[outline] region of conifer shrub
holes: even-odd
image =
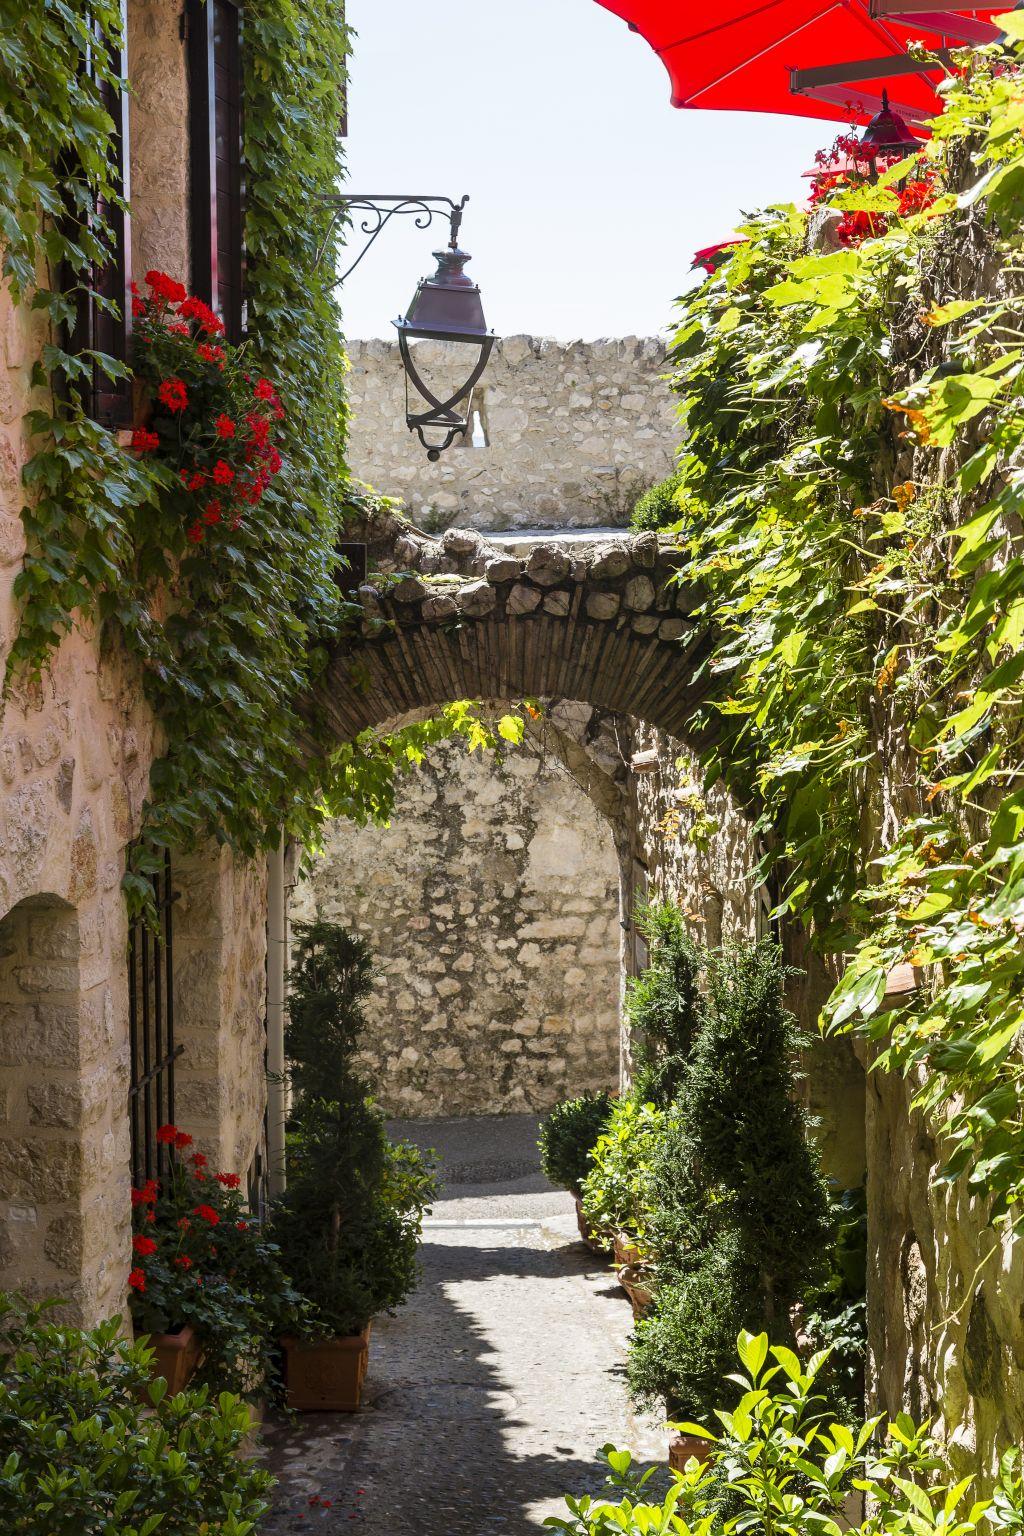
[[[288,1129],[288,1188],[274,1215],[274,1233],[295,1287],[316,1309],[318,1330],[338,1337],[358,1333],[373,1316],[396,1309],[412,1291],[418,1275],[417,1253],[423,1215],[437,1189],[431,1165],[416,1146],[389,1143],[382,1113],[352,1062],[364,1024],[363,1005],[372,985],[372,959],[365,943],[334,924],[321,921],[296,927],[297,944],[291,976],[286,1044],[296,1105]]]
[[[653,1314],[638,1324],[629,1360],[630,1390],[640,1404],[663,1403],[671,1414],[689,1417],[709,1414],[716,1405],[719,1380],[728,1372],[734,1339],[740,1329],[764,1330],[777,1342],[792,1342],[791,1309],[824,1273],[832,1234],[827,1193],[795,1094],[793,1063],[796,1036],[782,1001],[783,968],[778,945],[765,941],[707,955],[707,1010],[692,1049],[678,1101],[679,1115],[666,1128],[652,1174],[651,1244],[657,1255],[657,1291]]]
[[[637,977],[628,979],[626,1000],[626,1014],[633,1043],[633,1079],[631,1095],[638,1103],[651,1103],[666,1110],[676,1097],[682,1085],[690,1052],[706,1008],[699,986],[702,963],[700,952],[687,931],[681,909],[670,900],[639,902],[634,920],[648,947],[648,964]]]
[[[557,1104],[541,1126],[539,1140],[542,1170],[549,1181],[578,1197],[591,1166],[590,1155],[608,1123],[612,1107],[612,1097],[606,1089],[599,1092],[588,1092]]]

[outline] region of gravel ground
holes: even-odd
[[[301,1416],[295,1426],[271,1421],[264,1431],[269,1464],[281,1481],[265,1530],[271,1536],[312,1529],[327,1534],[360,1523],[368,1536],[486,1536],[486,1532],[523,1533],[541,1530],[544,1516],[561,1511],[564,1492],[600,1491],[602,1476],[595,1450],[609,1440],[631,1448],[643,1460],[663,1460],[667,1436],[656,1420],[639,1420],[627,1404],[622,1367],[631,1320],[630,1307],[606,1264],[577,1241],[572,1201],[543,1180],[536,1153],[536,1120],[518,1117],[392,1125],[392,1132],[439,1150],[445,1183],[424,1232],[422,1281],[405,1309],[375,1325],[363,1411],[356,1415]]]

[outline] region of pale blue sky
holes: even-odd
[[[350,96],[349,189],[357,192],[471,194],[461,238],[483,292],[487,321],[501,334],[525,332],[568,339],[656,332],[670,323],[672,300],[687,284],[693,250],[728,237],[742,210],[807,195],[800,174],[834,132],[826,123],[758,114],[680,111],[670,107],[668,75],[648,44],[593,0],[468,0],[456,7],[429,0],[348,0],[348,16],[356,31]],[[390,321],[405,308],[442,232],[397,228],[395,221],[341,292],[346,331],[351,337],[392,336]]]

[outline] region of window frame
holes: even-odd
[[[239,0],[186,0],[185,20],[189,90],[191,289],[210,305],[223,321],[227,340],[236,344],[244,339],[246,323],[244,223],[245,198],[243,68],[243,8]],[[222,190],[218,181],[217,100],[217,67],[227,68],[237,93],[236,120],[232,136],[237,154],[228,166],[236,173],[233,184]],[[230,64],[218,64],[216,43],[217,6],[231,12],[236,20]],[[219,195],[225,190],[230,203],[231,225],[227,250],[223,246],[218,215]],[[223,312],[222,287],[227,287],[226,272],[231,275],[235,299],[228,313]]]

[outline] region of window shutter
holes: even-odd
[[[241,341],[244,327],[243,162],[242,115],[241,11],[233,0],[188,0],[187,13],[190,90],[192,288],[221,316],[228,341]]]
[[[103,264],[94,264],[83,283],[118,308],[113,314],[90,292],[80,291],[70,348],[72,352],[95,351],[128,363],[132,320],[131,299],[131,234],[129,214],[112,199],[99,198],[96,205],[96,221],[105,225],[109,257]],[[131,379],[110,380],[95,364],[83,391],[83,405],[90,416],[105,426],[124,427],[131,424],[133,412]],[[128,92],[105,81],[100,88],[103,102],[115,125],[112,137],[113,174],[111,178],[117,194],[127,202],[130,195]],[[120,48],[111,50],[111,65],[119,79],[127,79],[127,20],[122,0],[122,39]],[[109,44],[98,36],[95,47],[109,48]],[[95,69],[94,57],[86,66]]]

